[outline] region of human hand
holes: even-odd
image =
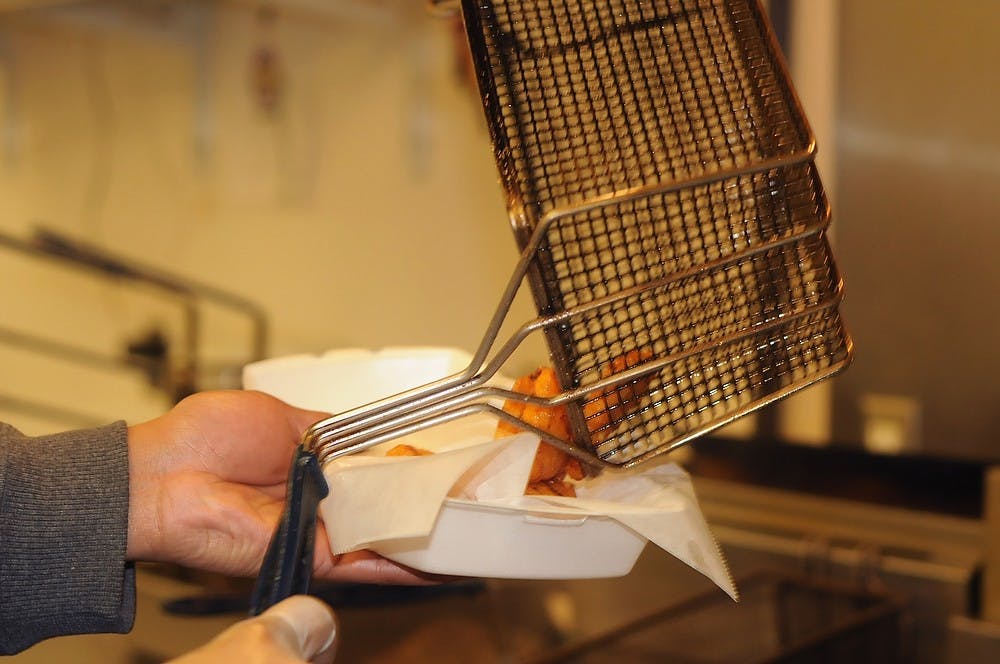
[[[291,458],[304,430],[327,414],[299,409],[263,393],[250,391],[200,392],[187,398],[161,417],[129,427],[130,505],[126,558],[133,560],[168,562],[233,576],[255,575],[282,510]],[[316,530],[315,574],[318,578],[383,583],[422,583],[425,578],[366,551],[333,556],[321,521]]]
[[[334,614],[322,601],[309,596],[297,595],[280,602],[258,616],[244,620],[231,626],[205,645],[172,661],[171,664],[212,664],[229,661],[251,664],[288,664],[308,662],[327,664],[333,661],[335,655],[337,626]]]

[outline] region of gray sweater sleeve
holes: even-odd
[[[134,567],[125,561],[128,509],[128,476],[127,429],[122,421],[104,427],[32,438],[24,436],[10,426],[0,422],[0,654],[14,653],[52,636],[100,632],[128,632],[132,627],[135,605]]]

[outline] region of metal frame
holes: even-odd
[[[574,384],[567,357],[568,347],[558,330],[573,318],[644,293],[814,237],[825,243],[824,234],[830,220],[829,206],[816,179],[821,214],[809,224],[741,250],[569,308],[552,307],[540,272],[551,229],[566,220],[595,211],[604,212],[615,206],[761,173],[773,172],[814,162],[817,145],[788,77],[787,69],[760,5],[753,0],[746,4],[761,34],[782,95],[802,143],[791,152],[679,180],[668,180],[599,194],[582,200],[562,201],[536,218],[538,209],[521,193],[501,117],[503,101],[490,65],[490,50],[475,17],[480,9],[492,12],[492,5],[465,0],[462,6],[495,155],[506,189],[510,219],[522,252],[478,348],[466,369],[451,376],[318,422],[305,433],[302,445],[325,462],[433,426],[478,413],[486,413],[536,433],[545,440],[591,466],[607,469],[628,468],[686,443],[740,417],[845,369],[853,355],[853,344],[844,332],[844,358],[821,371],[771,392],[645,452],[623,459],[616,452],[597,453],[577,402],[593,392],[651,375],[674,363],[816,315],[825,316],[836,310],[842,298],[843,285],[831,256],[826,260],[834,288],[816,303],[790,315],[763,322],[754,321],[738,331],[687,348],[682,352],[666,354],[583,386]],[[544,332],[562,384],[572,386],[556,397],[543,399],[488,384],[526,337],[538,331]],[[567,406],[575,440],[565,442],[531,426],[504,411],[498,403],[505,398],[548,407]],[[503,344],[498,344],[499,333],[522,282],[529,282],[541,315],[521,326]]]

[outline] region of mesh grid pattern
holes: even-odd
[[[572,316],[568,325],[576,340],[576,385],[592,385],[598,378],[597,370],[631,350],[648,349],[657,357],[680,355],[699,347],[716,343],[734,335],[749,334],[756,328],[824,306],[836,290],[838,277],[827,257],[824,238],[813,236],[800,241],[790,248],[765,252],[728,265],[658,287],[640,290],[636,294]],[[818,261],[806,268],[805,261]]]
[[[824,232],[828,219],[828,205],[812,160],[812,138],[768,36],[766,24],[756,0],[464,0],[463,9],[496,155],[522,247],[538,224],[546,223],[530,277],[540,314],[567,314],[549,334],[549,342],[564,388],[584,388],[584,397],[569,405],[575,433],[608,461],[622,464],[654,454],[845,367],[852,348],[837,311],[841,285]],[[608,387],[585,389],[635,366],[640,372]]]
[[[750,2],[710,0],[541,0],[508,0],[473,3],[488,61],[481,64],[489,71],[499,99],[505,101],[497,110],[495,135],[515,167],[507,173],[515,180],[508,183],[541,215],[550,209],[605,193],[653,183],[678,182],[806,149],[810,137],[802,119],[792,112],[791,94],[764,36],[760,17]]]
[[[638,388],[636,380],[613,393],[618,397],[609,401],[606,390],[590,393],[577,405],[587,422],[590,441],[604,457],[622,463],[688,436],[704,431],[769,401],[772,396],[810,383],[843,367],[849,361],[850,343],[837,311],[839,280],[825,236],[818,234],[802,238],[791,245],[769,250],[658,287],[639,289],[635,294],[570,317],[566,332],[570,353],[568,384],[585,387],[605,377],[616,359],[649,350],[652,359],[669,360]],[[598,413],[610,412],[610,417],[594,421],[589,406],[596,406]]]
[[[607,206],[558,219],[547,231],[547,262],[551,279],[544,284],[547,299],[555,310],[565,310],[625,289],[671,277],[707,264],[737,257],[767,243],[785,240],[822,229],[828,204],[810,163],[787,169],[761,172],[659,195]]]

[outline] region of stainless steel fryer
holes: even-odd
[[[816,146],[762,8],[756,0],[462,0],[461,7],[489,131],[521,256],[470,366],[459,374],[316,423],[304,436],[290,483],[290,499],[298,476],[325,489],[318,467],[327,460],[482,411],[531,429],[497,404],[504,398],[567,408],[573,439],[562,441],[541,430],[536,433],[594,468],[627,468],[676,447],[847,367],[853,346],[838,313],[843,288],[825,234],[831,215],[814,162]],[[543,333],[564,392],[544,400],[488,384],[525,338]],[[530,286],[539,314],[500,344],[498,336],[517,291],[525,280]],[[283,554],[303,565],[294,547],[282,546]],[[272,546],[289,537],[284,523]]]

